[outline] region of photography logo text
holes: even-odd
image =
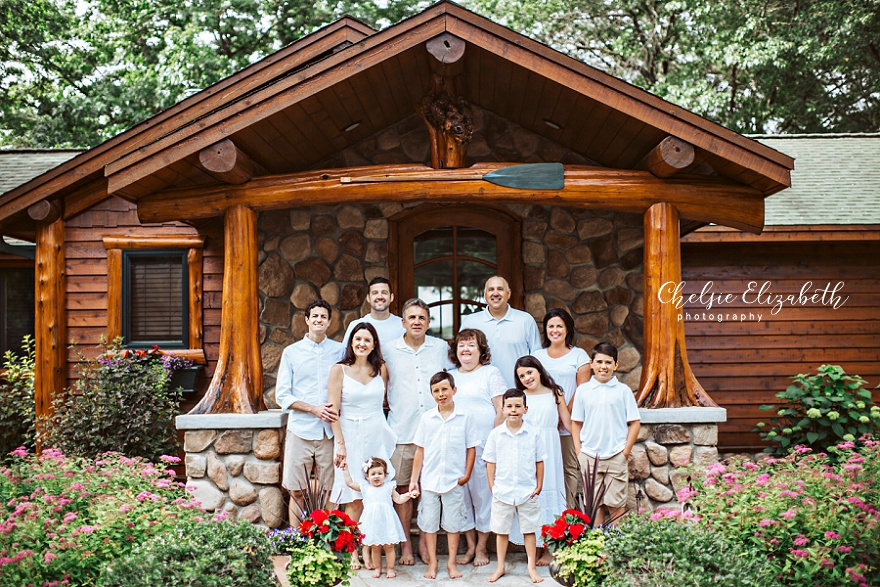
[[[661,304],[672,304],[679,310],[678,321],[702,321],[723,322],[728,321],[747,322],[761,322],[765,315],[778,315],[785,307],[823,306],[838,309],[848,301],[849,297],[843,295],[844,281],[816,286],[810,281],[803,284],[798,293],[774,293],[772,281],[757,282],[753,280],[747,284],[744,291],[732,293],[714,291],[714,282],[707,281],[699,293],[683,293],[688,283],[668,281],[662,285],[656,295]],[[741,307],[748,306],[747,310]]]

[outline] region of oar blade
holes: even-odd
[[[485,174],[482,179],[498,185],[519,189],[552,190],[559,190],[564,188],[564,166],[560,163],[535,163],[503,167]]]

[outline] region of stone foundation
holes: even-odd
[[[288,414],[277,409],[253,414],[184,415],[176,418],[177,429],[185,431],[185,442],[187,486],[206,510],[213,512],[225,511],[234,519],[240,518],[265,527],[278,528],[286,523],[287,508],[281,484],[284,439]]]
[[[718,438],[718,422],[726,422],[726,410],[722,408],[689,407],[690,408],[640,409],[641,428],[629,462],[630,486],[628,507],[634,511],[638,506],[649,512],[661,506],[677,507],[676,493],[689,484],[689,473],[685,466],[705,467],[719,461],[719,454],[716,446]],[[637,500],[638,491],[641,490],[642,498]]]

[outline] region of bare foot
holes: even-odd
[[[489,557],[487,552],[483,552],[477,551],[473,560],[474,567],[479,567],[488,565],[490,561],[489,562]]]
[[[381,570],[380,568],[376,568],[371,575],[374,578],[379,578],[381,575]]]
[[[415,562],[413,554],[411,551],[407,552],[406,551],[402,551],[401,555],[398,561],[402,566],[414,566]]]
[[[456,563],[460,565],[465,565],[471,562],[474,558],[474,551],[469,549],[465,553],[457,556],[456,559]]]
[[[548,566],[552,560],[552,557],[548,550],[544,550],[543,553],[536,563],[537,566]]]
[[[427,550],[427,546],[421,541],[418,548],[419,553],[419,557],[424,564],[429,564],[429,559]]]
[[[428,567],[423,576],[428,579],[435,579],[437,574],[437,564],[436,563],[432,564],[429,564]]]
[[[495,582],[503,576],[505,575],[506,571],[506,567],[502,566],[499,568],[497,568],[495,572],[487,578],[487,582]]]
[[[371,555],[369,547],[365,547],[362,554],[363,562],[363,567],[369,570],[378,569],[382,570],[380,565],[374,565],[371,560]]]
[[[386,572],[386,578],[391,579],[396,577],[396,573],[394,569],[388,569]]]
[[[461,578],[462,574],[455,563],[453,561],[449,561],[451,562],[447,565],[447,569],[450,579],[454,579]]]
[[[543,578],[538,572],[536,568],[529,568],[528,571],[531,579],[533,583],[538,583],[543,582]]]
[[[361,569],[361,565],[357,557],[353,556],[350,563],[350,567],[352,571],[357,571]]]

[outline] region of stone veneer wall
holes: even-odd
[[[281,480],[284,438],[287,414],[279,411],[272,413],[263,412],[255,415],[235,414],[213,415],[186,415],[177,417],[177,429],[186,431],[184,443],[187,486],[207,511],[226,511],[233,520],[242,519],[271,528],[278,528],[286,523],[287,505],[280,486]]]
[[[575,318],[579,346],[589,349],[602,339],[619,346],[621,380],[635,390],[640,378],[643,341],[643,228],[641,215],[547,206],[513,205],[506,207],[522,218],[522,258],[525,309],[539,321],[550,307],[565,307]],[[364,302],[367,282],[377,275],[388,276],[389,218],[419,203],[319,206],[261,213],[259,219],[260,338],[268,405],[273,406],[275,374],[284,347],[301,338],[306,331],[302,309],[312,300],[320,296],[335,308],[328,335],[339,340],[350,322],[370,310]],[[469,161],[560,161],[571,164],[594,164],[579,155],[490,113],[475,108],[475,134],[468,150]],[[428,162],[428,137],[422,121],[415,114],[315,167],[322,168],[402,162]]]
[[[628,507],[635,510],[637,505],[648,512],[660,507],[677,507],[677,493],[689,483],[690,467],[703,468],[719,461],[719,454],[717,449],[718,431],[717,422],[726,420],[726,411],[722,408],[669,408],[658,410],[640,409],[642,421],[640,432],[630,458],[629,465],[630,482]],[[640,487],[644,498],[637,503],[636,494]]]

